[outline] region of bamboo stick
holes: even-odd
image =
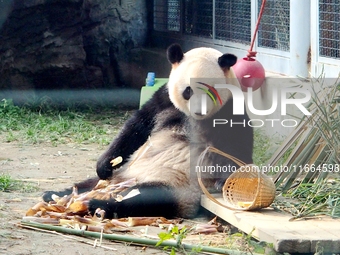
[[[57,226],[36,223],[34,222],[21,221],[21,226],[23,227],[27,226],[41,229],[54,231],[69,234],[80,236],[93,237],[98,239],[103,238],[109,240],[120,241],[130,243],[154,246],[159,242],[159,240],[155,240],[137,237],[129,235],[108,234],[88,231],[82,230],[78,230]],[[211,252],[217,254],[242,255],[261,255],[256,253],[251,252],[239,251],[221,248],[212,247],[208,246],[192,245],[170,240],[171,241],[163,241],[159,246],[165,246],[181,248],[181,247],[186,250],[200,249],[201,252]]]

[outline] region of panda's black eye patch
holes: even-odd
[[[189,85],[188,87],[186,87],[182,94],[182,95],[185,100],[189,100],[192,95],[193,95],[193,91]]]

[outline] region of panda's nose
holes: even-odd
[[[203,116],[205,115],[199,112],[195,112],[195,115],[199,116]]]

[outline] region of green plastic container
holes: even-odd
[[[141,89],[140,100],[140,104],[139,108],[141,108],[143,104],[145,104],[152,96],[157,90],[168,82],[168,78],[156,78],[155,80],[155,84],[152,86],[143,86]]]

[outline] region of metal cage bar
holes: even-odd
[[[231,0],[227,1],[223,0],[215,0],[215,18],[215,26],[216,30],[215,31],[216,39],[218,39],[246,44],[250,44],[251,38],[251,0]]]
[[[331,58],[340,59],[340,0],[319,0],[319,55],[323,57],[327,57]]]
[[[290,0],[267,0],[263,15],[261,21],[258,34],[258,46],[261,47],[275,49],[283,51],[289,51],[290,47]],[[262,0],[258,0],[258,12],[261,6]]]

